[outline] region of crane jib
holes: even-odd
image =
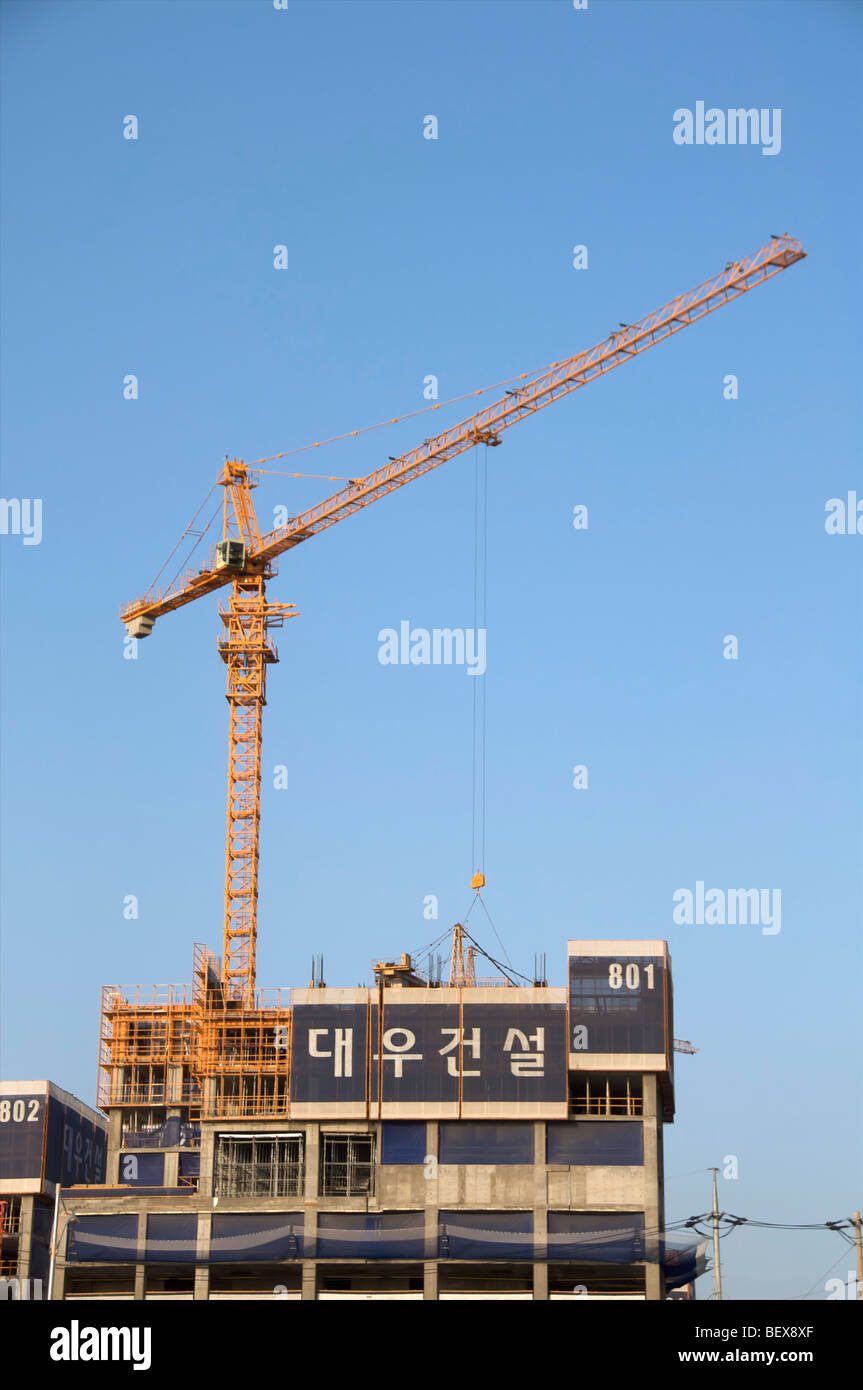
[[[261,538],[258,546],[247,549],[247,563],[265,564],[315,534],[478,443],[500,444],[500,432],[555,400],[567,395],[792,265],[806,255],[797,239],[784,236],[775,238],[750,258],[728,263],[723,272],[663,306],[660,310],[611,334],[599,344],[551,367],[523,386],[469,418],[355,482]],[[152,590],[120,612],[127,623],[145,616],[155,618],[230,582],[230,576],[211,567],[196,571],[188,570],[165,590]],[[255,483],[240,467],[233,481],[244,525],[255,515],[248,489]]]

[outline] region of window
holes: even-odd
[[[260,1196],[277,1197],[301,1194],[304,1174],[304,1134],[298,1132],[281,1134],[220,1134],[217,1138],[214,1196]]]
[[[21,1220],[21,1196],[13,1196],[4,1198],[6,1210],[0,1225],[0,1236],[18,1234],[20,1230]]]
[[[585,1073],[577,1073],[570,1081],[569,1109],[571,1114],[581,1115],[630,1116],[643,1114],[643,1077],[638,1074],[617,1073],[613,1075]]]
[[[125,1148],[144,1148],[161,1149],[175,1147],[198,1147],[200,1143],[200,1125],[187,1124],[176,1116],[165,1118],[164,1111],[131,1111],[128,1123],[123,1126],[122,1141]]]
[[[233,1264],[211,1268],[209,1290],[211,1298],[250,1297],[257,1295],[270,1301],[275,1297],[300,1297],[302,1285],[302,1275],[300,1269],[282,1264],[256,1265]]]
[[[322,1134],[321,1139],[321,1195],[361,1196],[374,1193],[374,1135],[367,1133],[357,1134]]]
[[[439,1161],[444,1164],[534,1164],[534,1128],[531,1122],[516,1122],[502,1123],[457,1121],[441,1123],[439,1127]]]
[[[134,1298],[135,1276],[134,1270],[90,1268],[84,1271],[67,1270],[64,1296],[67,1301],[85,1297],[106,1298]]]
[[[406,1164],[423,1164],[426,1156],[426,1121],[416,1122],[395,1121],[382,1123],[382,1142],[381,1163],[385,1165]]]
[[[196,1152],[179,1153],[178,1174],[179,1185],[197,1189],[200,1173],[200,1154]]]
[[[590,1165],[630,1165],[639,1166],[643,1164],[643,1135],[641,1121],[581,1120],[547,1124],[547,1163],[575,1166]]]
[[[240,1073],[231,1072],[216,1078],[216,1095],[208,1097],[205,1113],[214,1116],[276,1116],[285,1114],[287,1107],[287,1077],[259,1071]]]

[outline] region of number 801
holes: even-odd
[[[624,985],[631,990],[637,990],[640,986],[640,968],[638,964],[631,962],[624,967],[621,963],[609,963],[608,983],[610,988],[619,989]],[[648,964],[643,967],[648,990],[654,988],[654,976],[655,968],[653,964]]]

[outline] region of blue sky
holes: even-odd
[[[4,1076],[48,1078],[93,1101],[101,984],[190,979],[192,941],[221,945],[227,724],[214,597],[161,619],[134,661],[125,660],[118,608],[146,588],[230,453],[251,460],[420,409],[429,373],[444,400],[587,348],[785,230],[803,239],[806,261],[509,432],[489,455],[487,904],[514,964],[527,972],[545,950],[551,983],[563,983],[567,938],[667,938],[675,971],[676,1032],[702,1049],[677,1061],[678,1118],[666,1133],[667,1217],[677,1219],[710,1207],[709,1166],[736,1154],[740,1177],[721,1186],[722,1209],[777,1223],[840,1219],[861,1204],[857,1071],[861,905],[860,536],[826,534],[825,503],[863,486],[859,460],[859,162],[856,87],[863,13],[854,3],[564,3],[320,3],[219,0],[9,4],[4,8],[3,497],[43,499],[42,542],[0,535],[4,586]],[[382,667],[376,634],[387,626],[472,626],[474,457],[465,454],[285,556],[269,593],[301,610],[281,635],[265,718],[259,984],[305,984],[315,949],[332,984],[370,980],[370,961],[420,946],[461,917],[471,901],[471,680],[461,667]],[[724,1243],[728,1296],[795,1298],[852,1266],[837,1235],[738,1232]],[[672,894],[697,884],[782,890],[782,931],[673,924]],[[706,106],[782,109],[781,149],[675,144],[673,112]],[[296,469],[357,477],[468,412],[459,406],[296,459]],[[270,478],[255,495],[263,525],[281,503],[293,514],[333,490],[324,482]],[[724,635],[739,636],[739,660],[722,659]],[[573,531],[574,505],[589,507],[589,529]],[[423,919],[425,895],[439,896],[439,921]],[[573,765],[589,767],[589,789],[573,789]],[[573,269],[573,245],[588,246],[588,270]],[[123,139],[125,115],[139,117],[139,139]],[[723,399],[725,375],[738,376],[739,399]],[[127,894],[139,898],[138,921],[122,917]],[[126,375],[138,376],[139,399],[123,399]],[[438,117],[438,140],[422,138],[427,114]],[[265,772],[287,765],[286,792]]]

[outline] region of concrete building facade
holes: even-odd
[[[568,943],[568,987],[440,987],[417,977],[408,964],[379,974],[376,989],[295,989],[286,1010],[242,1015],[218,1000],[203,1020],[189,1022],[191,1067],[165,1040],[183,1036],[185,1000],[166,1004],[143,1027],[139,1000],[124,1005],[122,992],[111,993],[109,1037],[124,1040],[104,1051],[109,1129],[105,1184],[63,1190],[55,1297],[210,1299],[661,1299],[693,1278],[698,1257],[693,1243],[672,1242],[664,1233],[663,1125],[673,1118],[673,1046],[670,961],[664,941],[579,941]],[[166,1060],[152,1061],[155,1034]]]

